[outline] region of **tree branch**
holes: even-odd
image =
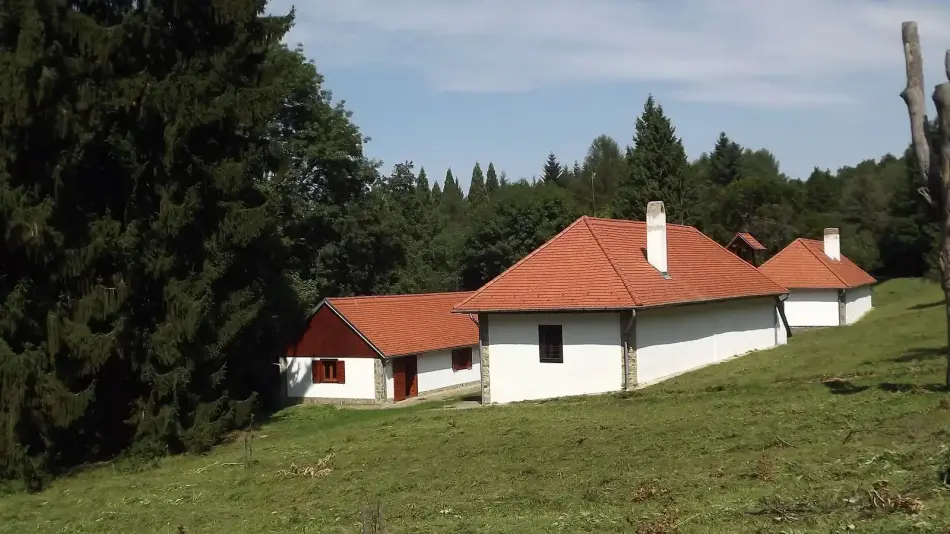
[[[912,146],[917,162],[920,175],[920,181],[930,189],[930,194],[925,197],[932,204],[935,199],[934,191],[932,182],[929,178],[930,164],[930,147],[926,129],[927,124],[926,109],[923,88],[924,83],[922,58],[917,24],[913,22],[902,22],[902,35],[907,81],[905,89],[901,92],[901,96],[907,106],[910,122]]]

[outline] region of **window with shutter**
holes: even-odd
[[[335,372],[336,370],[337,383],[341,384],[345,383],[345,361],[336,361],[336,367]]]
[[[323,370],[322,365],[320,360],[311,360],[311,367],[312,381],[315,385],[323,382]]]
[[[312,360],[312,377],[314,383],[343,383],[345,378],[344,362],[333,359]]]
[[[538,325],[539,339],[539,358],[541,363],[563,363],[563,350],[562,325]]]
[[[472,369],[472,350],[471,346],[466,348],[454,349],[452,352],[452,365],[453,371]]]

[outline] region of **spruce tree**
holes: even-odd
[[[742,167],[742,158],[743,154],[742,147],[729,139],[725,133],[721,132],[718,138],[712,153],[710,154],[708,176],[710,181],[715,185],[722,187],[726,187],[741,177]]]
[[[563,170],[554,153],[552,151],[548,156],[542,172],[542,182],[549,184],[559,184],[563,173]]]
[[[692,224],[695,192],[689,183],[688,163],[682,142],[675,134],[675,130],[671,122],[664,114],[662,108],[650,95],[645,103],[642,115],[637,119],[633,146],[628,148],[626,157],[627,173],[619,183],[614,208],[614,216],[635,220],[644,220],[647,202],[660,199],[665,202],[668,218],[673,222]]]
[[[0,478],[19,477],[31,488],[38,488],[45,473],[56,469],[57,464],[91,459],[95,444],[87,431],[97,417],[108,417],[117,407],[106,404],[122,386],[107,383],[122,366],[116,361],[123,325],[120,312],[128,295],[128,275],[121,270],[126,260],[122,251],[130,236],[122,222],[128,177],[122,165],[110,159],[109,128],[121,119],[121,112],[105,113],[103,107],[122,103],[109,95],[110,58],[123,52],[121,43],[106,23],[109,7],[96,18],[75,8],[55,9],[40,2],[0,2],[0,66],[5,80],[0,89],[0,239],[0,455]],[[102,443],[109,453],[118,447]]]
[[[425,171],[424,167],[420,167],[420,170],[416,180],[416,189],[419,194],[428,201],[430,197],[431,193],[430,186],[427,175]]]
[[[496,171],[494,166],[491,161],[486,172],[486,178],[485,182],[488,195],[490,196],[496,193],[499,189],[500,185]]]
[[[488,196],[485,180],[480,164],[476,162],[472,171],[471,182],[470,182],[468,198],[469,203],[472,207],[476,207],[484,203]]]
[[[208,447],[244,416],[254,397],[234,379],[263,354],[256,347],[270,278],[281,269],[281,244],[272,193],[259,183],[271,169],[269,117],[279,105],[278,89],[265,76],[265,56],[285,32],[289,19],[263,17],[264,1],[177,4],[141,3],[132,10],[121,5],[79,4],[59,10],[41,8],[41,3],[0,3],[0,62],[8,82],[0,97],[6,118],[0,127],[0,210],[3,226],[0,340],[0,471],[35,482],[43,471],[117,451],[135,442],[138,451],[155,453]]]
[[[441,203],[441,210],[448,219],[453,222],[461,222],[464,215],[464,196],[460,186],[453,176],[451,169],[448,169],[444,181]]]
[[[123,163],[128,167],[138,164],[125,212],[138,232],[128,249],[135,298],[127,318],[132,327],[125,346],[141,390],[133,405],[135,437],[140,451],[203,450],[217,441],[248,412],[252,399],[241,398],[229,377],[247,361],[262,357],[244,336],[259,317],[264,303],[261,280],[276,243],[277,223],[269,216],[275,210],[270,198],[261,193],[256,182],[266,169],[261,166],[270,150],[268,118],[273,111],[275,87],[266,83],[266,55],[285,33],[289,19],[263,17],[264,0],[245,2],[142,4],[142,16],[129,15],[126,35],[142,41],[128,43],[126,60],[143,70],[128,85],[118,84],[116,96],[124,102],[139,98],[134,123],[123,140],[131,147]],[[156,158],[156,139],[163,139],[162,158]],[[171,48],[176,54],[156,53]]]

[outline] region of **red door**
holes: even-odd
[[[417,362],[417,357],[415,355],[398,358],[393,360],[394,396],[394,401],[398,402],[418,395]]]

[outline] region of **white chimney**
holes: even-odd
[[[652,201],[648,203],[646,214],[647,236],[647,259],[650,264],[663,274],[667,274],[667,238],[666,217],[664,203],[661,201]]]
[[[838,228],[824,228],[824,238],[823,249],[826,256],[835,261],[840,261],[840,237]]]

